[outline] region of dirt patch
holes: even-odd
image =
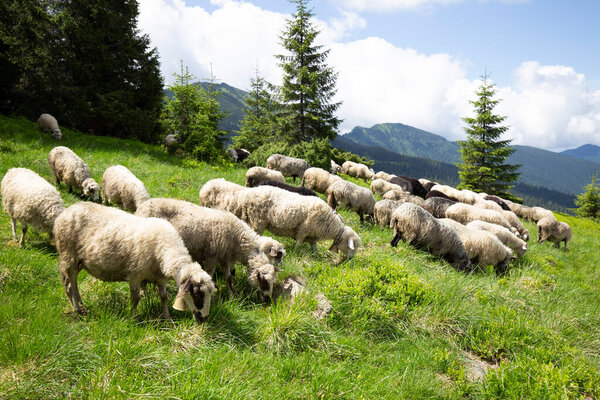
[[[485,379],[489,370],[498,368],[498,364],[494,364],[482,359],[474,354],[469,352],[465,352],[465,358],[463,362],[465,368],[466,376],[467,380],[471,382],[481,381]]]

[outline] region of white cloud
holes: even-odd
[[[372,11],[379,12],[403,10],[412,10],[435,5],[441,5],[459,2],[463,0],[332,0],[345,9],[350,9],[360,11]]]

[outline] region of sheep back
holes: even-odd
[[[47,133],[51,133],[52,137],[57,140],[59,140],[63,137],[56,119],[56,118],[49,114],[43,112],[37,120],[38,128]]]
[[[267,168],[281,172],[284,176],[297,177],[302,178],[304,171],[309,168],[309,164],[304,160],[279,154],[274,154],[267,158]]]
[[[269,169],[262,167],[256,166],[249,169],[246,173],[246,181],[245,185],[248,187],[253,187],[257,186],[262,182],[267,180],[276,182],[285,183],[285,179],[282,173],[276,170]]]
[[[48,155],[48,162],[54,176],[58,184],[62,181],[70,188],[75,188],[82,191],[83,194],[95,201],[99,199],[100,187],[96,181],[92,178],[90,170],[84,161],[75,153],[67,147],[63,146],[57,146],[50,151]]]
[[[115,165],[106,169],[103,175],[102,182],[102,203],[105,204],[109,203],[114,204],[123,209],[135,212],[139,205],[150,198],[150,196],[142,181],[135,176],[129,169],[121,165]]]

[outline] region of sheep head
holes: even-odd
[[[352,258],[362,244],[360,237],[355,233],[353,229],[345,225],[339,239],[334,240],[333,245],[328,249],[332,252],[341,252],[345,254],[347,259]]]
[[[202,270],[199,264],[195,263],[196,269],[188,278],[178,282],[179,290],[173,308],[180,311],[191,310],[197,322],[201,322],[208,316],[211,300],[216,288],[210,276],[206,272]]]
[[[263,302],[270,302],[273,292],[274,285],[277,280],[277,273],[281,271],[280,269],[270,264],[264,264],[252,269],[248,278],[251,285],[257,289],[258,289],[260,297]]]
[[[82,186],[83,194],[94,201],[98,201],[99,197],[100,189],[100,185],[92,178],[87,178],[82,184]]]

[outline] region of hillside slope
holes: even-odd
[[[569,149],[560,153],[567,155],[586,160],[598,163],[600,163],[600,146],[595,145],[591,144],[586,144],[574,149]]]

